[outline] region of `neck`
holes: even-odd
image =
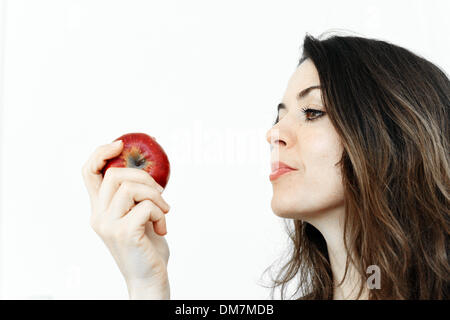
[[[344,234],[343,230],[344,224],[344,207],[339,207],[328,213],[310,217],[305,220],[319,230],[326,241],[334,283],[333,295],[333,299],[356,299],[357,297],[362,279],[352,264],[349,265],[345,279],[340,286],[339,284],[344,277],[346,261],[348,253],[345,248],[344,241]],[[368,299],[368,294],[367,289],[364,289],[360,298],[361,299]]]

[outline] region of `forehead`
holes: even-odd
[[[295,102],[297,94],[302,90],[311,86],[320,85],[319,75],[316,68],[314,64],[310,59],[306,59],[305,61],[300,64],[290,78],[288,84],[283,100],[286,103]],[[314,90],[310,93],[311,97],[316,97],[320,98],[320,90]]]

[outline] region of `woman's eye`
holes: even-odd
[[[320,110],[308,108],[301,108],[302,112],[306,115],[305,116],[306,121],[313,121],[319,118],[325,114],[325,112]],[[278,114],[277,117],[273,124],[274,125],[276,125],[279,121],[280,119]]]
[[[303,108],[301,109],[305,116],[306,121],[312,121],[317,119],[322,116],[325,112],[319,110],[308,108]]]

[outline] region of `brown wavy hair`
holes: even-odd
[[[345,274],[351,262],[363,280],[367,279],[367,266],[378,265],[380,272],[381,288],[369,290],[369,299],[448,299],[450,274],[449,261],[449,175],[449,135],[450,80],[438,66],[406,49],[384,41],[354,36],[334,36],[320,40],[306,34],[303,44],[303,53],[298,65],[310,58],[317,69],[322,87],[323,102],[330,120],[341,140],[344,150],[339,163],[344,191],[345,215],[344,237],[346,250],[354,255],[347,257]],[[275,289],[280,287],[281,299],[285,299],[287,286],[297,279],[291,299],[298,294],[297,299],[333,299],[333,278],[325,240],[316,228],[303,220],[285,219],[291,246],[286,260],[271,285],[273,298]],[[359,298],[367,281],[361,281]]]

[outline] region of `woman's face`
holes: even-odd
[[[327,115],[324,106],[322,101],[320,89],[312,89],[303,96],[298,98],[299,93],[312,86],[320,86],[319,77],[315,66],[311,60],[307,59],[298,67],[289,80],[282,102],[284,107],[279,108],[279,120],[267,133],[267,140],[271,145],[271,163],[280,161],[297,170],[286,173],[271,181],[273,188],[272,209],[276,215],[286,218],[301,219],[326,213],[334,209],[343,207],[343,191],[340,170],[336,163],[340,160],[343,149],[338,136]],[[304,113],[301,108],[319,110]]]

